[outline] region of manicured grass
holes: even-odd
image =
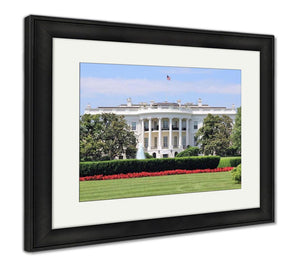
[[[239,189],[241,188],[241,184],[237,184],[232,180],[232,176],[230,172],[219,172],[217,173],[186,174],[163,176],[138,178],[97,181],[84,181],[80,182],[80,201],[85,201],[102,200],[123,198],[136,197],[185,193],[224,190]]]

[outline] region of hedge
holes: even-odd
[[[123,173],[140,172],[155,172],[168,170],[183,169],[187,169],[191,170],[196,169],[214,169],[218,166],[220,158],[219,156],[202,156],[198,157],[169,158],[150,159],[136,160],[138,159],[116,160],[96,162],[80,162],[80,177],[86,176],[101,175],[110,175]]]
[[[241,157],[221,157],[218,167],[218,168],[229,167],[237,167],[240,163],[241,165]]]

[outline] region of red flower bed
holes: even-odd
[[[147,172],[129,173],[125,174],[105,175],[98,175],[90,176],[80,177],[80,181],[102,180],[121,179],[134,178],[145,177],[162,176],[166,175],[183,174],[202,173],[223,172],[230,171],[235,168],[233,167],[224,167],[226,168],[206,169],[187,170],[179,169],[175,170],[171,170],[156,172]]]

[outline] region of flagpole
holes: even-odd
[[[167,79],[167,82],[170,82],[171,81],[171,79],[169,75],[167,75],[166,79]],[[166,94],[166,102],[168,102],[167,96],[168,97],[168,90]],[[168,88],[170,88],[169,86]],[[169,85],[170,86],[170,85]]]

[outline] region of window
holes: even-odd
[[[145,132],[147,130],[149,130],[149,124],[147,120],[145,123],[144,121],[144,128]]]
[[[175,130],[178,130],[178,121],[176,120],[173,121],[173,126],[171,127]]]
[[[182,123],[182,129],[185,130],[186,130],[186,120],[183,120]]]
[[[179,137],[175,136],[174,135],[173,144],[174,147],[178,147],[178,138]]]
[[[185,134],[182,138],[183,147],[185,148],[186,146],[186,138]]]
[[[136,122],[132,122],[131,124],[132,130],[136,130]]]
[[[144,138],[144,147],[147,148],[148,148],[148,138]]]
[[[157,148],[157,137],[154,137],[154,147]]]
[[[163,120],[163,129],[168,129],[168,120]]]
[[[194,129],[198,129],[198,122],[196,121],[194,121]]]
[[[168,147],[168,138],[169,137],[165,136],[163,138],[163,147],[166,148]]]

